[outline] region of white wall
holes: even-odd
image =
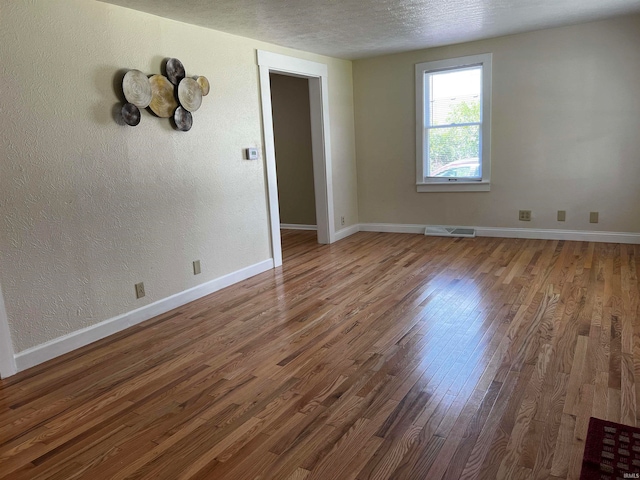
[[[364,223],[438,224],[495,227],[519,227],[640,232],[640,42],[640,15],[618,19],[362,60],[354,61],[354,87],[356,103],[356,138],[360,221]],[[488,52],[493,52],[492,183],[490,192],[468,193],[417,193],[415,185],[415,95],[414,64],[422,62]],[[518,222],[518,209],[533,210],[533,222]],[[600,211],[600,224],[589,224],[589,211]],[[567,222],[556,221],[556,210],[567,210]]]
[[[269,50],[328,64],[329,80],[335,216],[357,224],[357,212],[351,62],[294,51],[98,2],[83,0],[41,0],[26,2],[8,2],[3,6],[0,27],[3,114],[0,120],[0,279],[16,353],[132,310],[270,257],[264,163],[242,159],[242,148],[262,144],[256,49]],[[213,88],[194,117],[193,129],[186,133],[173,131],[168,120],[143,112],[141,125],[133,128],[115,124],[112,111],[119,101],[120,86],[113,82],[120,70],[135,68],[149,74],[159,73],[163,58],[178,57],[189,74],[207,75]],[[136,301],[133,284],[144,280],[147,296]],[[203,274],[193,276],[191,261],[201,259]]]

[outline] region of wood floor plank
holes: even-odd
[[[0,479],[247,479],[501,479],[578,479],[590,416],[639,426],[640,376],[640,247],[632,245],[496,238],[441,238],[418,235],[361,232],[331,245],[317,245],[313,232],[283,231],[283,265],[0,382]]]

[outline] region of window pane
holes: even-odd
[[[482,66],[469,69],[428,74],[429,102],[427,116],[429,122],[428,126],[481,122],[481,82]]]
[[[450,127],[431,129],[427,130],[428,160],[428,177],[454,177],[481,178],[482,174],[480,166],[480,126]]]

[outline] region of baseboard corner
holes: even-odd
[[[359,232],[360,230],[360,226],[359,224],[355,224],[350,226],[349,226],[335,232],[334,241],[338,241]]]

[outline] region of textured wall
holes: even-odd
[[[536,32],[447,47],[388,56],[354,62],[354,88],[356,103],[356,136],[360,222],[373,222],[545,228],[640,232],[640,87],[640,15],[625,18]],[[492,186],[490,192],[468,193],[417,193],[415,183],[415,92],[414,65],[420,62],[493,52]],[[525,223],[517,221],[518,209],[533,210],[533,221]],[[589,211],[600,211],[600,224],[589,224]],[[556,210],[567,210],[567,222],[556,221]]]
[[[316,225],[312,145],[311,134],[309,91],[309,83],[307,79],[275,74],[270,75],[276,159],[280,218],[281,223],[294,224]]]
[[[357,222],[351,74],[350,62],[296,52],[106,4],[84,0],[41,0],[3,4],[0,28],[2,87],[0,130],[0,277],[15,350],[19,352],[271,257],[263,161],[243,161],[242,147],[262,144],[256,47],[328,63],[332,130],[336,219],[345,214],[352,224]],[[137,68],[146,73],[159,73],[162,59],[175,56],[183,61],[188,73],[208,76],[213,89],[194,116],[194,128],[187,133],[173,131],[167,119],[157,119],[145,111],[140,126],[132,128],[115,124],[111,109],[119,101],[114,78],[119,69]],[[136,301],[133,284],[144,280],[148,296]],[[203,275],[193,277],[191,262],[201,259]]]

